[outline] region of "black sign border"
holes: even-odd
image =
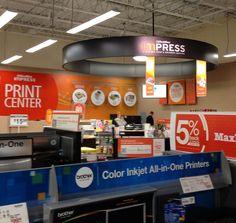
[[[218,64],[218,50],[216,46],[208,43],[196,40],[179,38],[150,36],[130,36],[126,37],[115,37],[92,39],[73,43],[68,45],[63,48],[63,68],[66,70],[86,74],[133,77],[143,77],[145,73],[145,64],[131,64],[109,63],[98,62],[90,60],[91,59],[113,57],[128,57],[140,55],[164,57],[189,59],[189,61],[156,65],[156,73],[160,76],[173,76],[193,75],[196,71],[196,64],[195,60],[203,60],[207,62],[207,70],[209,71],[215,69]],[[144,52],[140,46],[145,42],[154,43],[157,41],[167,42],[172,44],[185,45],[185,52],[181,54],[176,54],[175,52],[166,54],[154,51],[150,52]]]

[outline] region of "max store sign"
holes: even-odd
[[[172,129],[170,138],[171,142],[171,148],[175,150],[186,152],[196,153],[201,152],[224,151],[226,157],[236,159],[236,113],[234,112],[176,112],[172,112],[171,117],[171,129]]]
[[[54,80],[52,76],[47,74],[39,74],[31,73],[8,71],[0,71],[0,95],[1,111],[1,115],[20,114],[24,113],[29,115],[29,119],[43,119],[45,115],[48,108],[55,109],[57,105],[57,88]]]

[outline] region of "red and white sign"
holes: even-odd
[[[53,77],[47,74],[40,74],[24,72],[10,71],[0,71],[0,95],[1,115],[18,114],[29,114],[29,119],[32,120],[42,119],[42,117],[45,117],[46,111],[48,108],[55,109],[57,105],[58,98],[57,87]]]
[[[201,152],[224,151],[226,157],[231,158],[236,158],[236,112],[196,112],[192,113],[190,112],[180,113],[176,112],[171,114],[171,149],[176,150],[187,152],[195,152],[193,153]]]
[[[145,157],[152,156],[153,154],[153,139],[149,138],[122,138],[118,139],[118,154],[122,156],[133,157]]]
[[[57,111],[53,111],[52,122],[52,127],[60,129],[64,129],[74,131],[79,131],[80,113],[76,111],[69,111],[61,110],[63,111],[55,110]]]
[[[162,153],[164,150],[164,139],[143,138],[142,138],[119,138],[118,141],[118,152],[119,156],[132,157],[148,157],[162,155]]]

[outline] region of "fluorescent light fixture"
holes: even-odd
[[[1,64],[8,64],[21,58],[23,57],[20,55],[15,55],[3,61],[1,61]]]
[[[146,94],[146,85],[144,85],[146,84],[142,85],[142,97],[145,98],[166,98],[167,94],[167,88],[166,84],[160,84],[154,85],[154,95],[150,95],[150,96]]]
[[[146,56],[134,56],[133,59],[138,62],[145,62],[147,58]]]
[[[8,10],[4,12],[0,17],[0,28],[1,28],[14,18],[18,13],[9,11]]]
[[[55,43],[56,42],[58,41],[56,40],[49,39],[49,40],[43,42],[31,48],[26,50],[26,52],[30,53],[34,53],[35,52],[51,45]]]
[[[234,57],[236,56],[236,53],[231,53],[229,54],[225,54],[224,56],[225,58]]]
[[[119,12],[118,12],[111,10],[112,11],[108,11],[108,12],[97,17],[82,24],[71,29],[67,31],[67,33],[74,34],[75,34],[82,31],[95,25],[111,18],[121,13]]]

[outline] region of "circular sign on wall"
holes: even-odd
[[[77,183],[78,187],[82,188],[86,188],[90,186],[92,184],[94,177],[93,171],[88,167],[83,167],[79,169],[76,174],[75,177],[76,185]]]
[[[108,96],[108,101],[110,104],[110,105],[114,106],[118,106],[120,104],[121,100],[121,96],[119,92],[117,91],[111,91]]]
[[[91,95],[91,100],[93,104],[99,106],[103,104],[105,100],[105,96],[103,92],[104,91],[98,90],[94,90]]]
[[[184,89],[182,85],[178,82],[173,83],[170,87],[169,92],[170,99],[172,100],[172,101],[177,103],[177,102],[181,101],[184,95]]]
[[[136,94],[132,92],[127,92],[124,97],[124,101],[127,106],[131,107],[135,105],[136,103],[136,99],[137,101],[136,96]]]
[[[87,93],[82,89],[76,89],[73,93],[72,95],[72,99],[74,103],[80,103],[85,104],[87,100]]]

